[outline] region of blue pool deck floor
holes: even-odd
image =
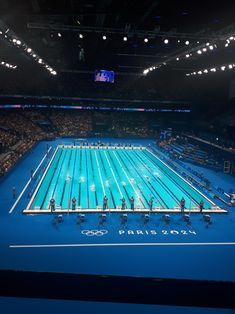
[[[205,223],[200,213],[191,215],[191,225],[187,224],[180,213],[172,214],[170,224],[164,221],[161,214],[150,214],[150,222],[144,223],[142,215],[137,213],[129,214],[127,222],[122,224],[118,213],[107,214],[107,220],[103,225],[99,225],[99,214],[87,214],[84,222],[77,224],[77,215],[69,214],[63,215],[63,222],[53,224],[54,215],[25,215],[21,212],[29,203],[31,191],[34,183],[30,183],[16,207],[9,213],[15,201],[12,195],[12,187],[16,186],[17,198],[30,178],[31,169],[36,169],[46,152],[46,146],[55,148],[59,144],[70,144],[74,141],[70,138],[38,143],[0,182],[0,269],[26,270],[60,272],[73,272],[83,274],[123,275],[172,278],[235,281],[235,208],[229,208],[228,214],[211,214],[212,224]],[[235,186],[235,179],[231,177],[226,180],[226,176],[220,173],[215,173],[202,169],[206,175],[211,176],[227,188]],[[129,140],[106,139],[107,142],[129,142],[144,145],[153,144],[152,140]],[[92,143],[98,139],[89,139]]]

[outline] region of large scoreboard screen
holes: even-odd
[[[102,70],[96,70],[94,76],[95,83],[96,82],[103,82],[114,83],[114,71]]]

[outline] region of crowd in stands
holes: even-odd
[[[20,109],[16,110],[5,109],[0,112],[0,176],[7,171],[16,163],[18,159],[31,149],[37,141],[59,137],[118,137],[141,138],[157,138],[159,130],[155,128],[156,122],[153,118],[151,113],[147,114],[141,114],[137,112],[113,111],[108,112],[59,109],[39,110]],[[214,152],[203,148],[190,142],[190,138],[185,136],[178,135],[162,139],[158,141],[158,146],[174,159],[180,160],[219,170],[223,168],[223,160],[214,154]]]
[[[59,137],[85,137],[90,136],[135,137],[144,138],[156,135],[149,127],[146,116],[139,116],[129,115],[124,112],[111,112],[107,114],[101,112],[73,110],[57,110],[53,109],[47,110],[20,110],[4,110],[0,111],[0,175],[2,175],[10,169],[26,152],[30,150],[37,141]],[[103,129],[97,130],[97,124],[103,124]]]
[[[159,140],[158,146],[169,154],[173,159],[177,159],[188,162],[216,170],[222,170],[223,166],[223,160],[217,155],[216,155],[211,151],[203,149],[200,145],[191,144],[189,138],[182,136],[176,135],[163,140]]]

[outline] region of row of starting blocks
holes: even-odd
[[[61,214],[59,214],[54,217],[53,223],[61,223],[63,220],[63,215]],[[100,214],[99,217],[99,224],[104,224],[107,220],[107,215],[105,214]],[[122,224],[123,224],[127,223],[128,219],[128,214],[121,214],[120,216],[120,220]],[[79,214],[77,217],[77,223],[80,224],[84,222],[85,222],[85,214]],[[171,217],[169,214],[165,214],[162,216],[162,220],[166,222],[165,223],[169,224],[171,221]],[[211,217],[209,214],[205,214],[203,215],[203,219],[206,223],[211,224],[212,222]],[[150,219],[150,215],[148,214],[143,214],[142,217],[144,224],[148,223]],[[182,218],[183,220],[184,221],[189,224],[191,223],[190,216],[189,214],[184,214]]]

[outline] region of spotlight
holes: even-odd
[[[206,69],[202,72],[207,73],[208,73],[208,70]]]
[[[29,53],[33,50],[30,48],[28,48],[27,51]]]
[[[34,59],[36,56],[36,54],[33,54]]]
[[[61,33],[58,33],[58,37],[62,37]]]
[[[216,72],[216,68],[211,68],[210,71],[212,72]]]
[[[201,43],[199,42],[201,41],[197,41],[197,44]]]
[[[148,42],[148,38],[144,38],[144,42],[147,43]]]
[[[208,42],[207,41],[206,46],[209,46],[211,44]]]
[[[0,34],[2,34],[2,31],[0,31]]]
[[[198,54],[202,54],[202,51],[200,50],[197,51]]]
[[[151,71],[154,69],[151,67],[148,69]]]
[[[150,71],[147,69],[145,69],[143,72],[144,76],[145,75]]]
[[[179,57],[178,58],[177,56],[176,61],[179,61]]]
[[[83,39],[83,34],[80,33],[79,36],[80,39]]]
[[[210,50],[213,50],[214,48],[211,44],[209,47]]]
[[[1,63],[3,66],[5,62],[2,61]]]
[[[176,41],[179,43],[180,43],[180,40]]]
[[[125,35],[123,38],[123,41],[127,41],[127,37]]]
[[[233,67],[233,65],[229,64],[228,67],[230,69],[234,68]]]
[[[226,42],[225,47],[228,47],[229,44],[227,43]]]
[[[41,64],[42,63],[42,59],[39,59],[38,62],[39,63]]]
[[[186,54],[186,58],[189,58],[191,56],[188,54]]]
[[[19,45],[21,45],[21,41],[20,40],[16,40],[16,44]]]
[[[189,45],[189,41],[187,41],[189,40],[185,41],[185,45]]]
[[[53,75],[57,75],[57,72],[56,71],[52,71],[51,74]]]
[[[232,36],[228,39],[233,40],[234,40],[234,37]]]
[[[167,40],[166,38],[164,41],[165,44],[168,44],[169,42],[168,38]]]
[[[224,71],[225,70],[225,66],[221,66],[221,70]]]
[[[201,75],[202,73],[202,71],[198,71],[198,74]]]
[[[204,53],[205,52],[207,51],[207,48],[204,48],[202,49]]]
[[[103,40],[106,40],[108,38],[104,35],[102,36]]]

